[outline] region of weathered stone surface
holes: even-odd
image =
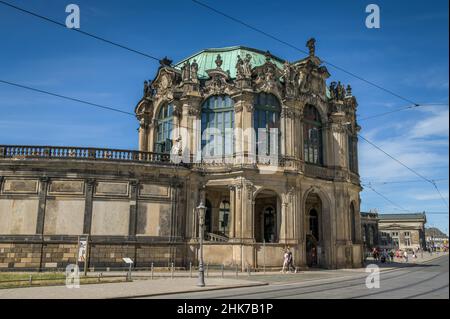
[[[49,190],[49,194],[52,195],[61,194],[82,195],[84,192],[84,181],[78,180],[53,180],[50,184]]]
[[[20,193],[37,194],[39,183],[38,185],[38,180],[24,179],[12,179],[6,178],[3,184],[3,188],[2,192],[5,193]]]
[[[100,196],[110,195],[121,196],[128,196],[129,192],[128,185],[128,183],[118,182],[98,182],[98,183],[95,189],[95,195]]]
[[[130,205],[129,202],[117,201],[94,200],[93,204],[92,221],[92,229],[91,233],[94,235],[120,235],[124,236],[128,235],[129,225],[129,209]]]
[[[38,206],[38,199],[2,199],[0,202],[0,234],[13,235],[18,235],[35,234],[36,230],[36,226]]]
[[[64,235],[79,235],[83,233],[83,226],[84,208],[85,204],[84,199],[76,199],[58,198],[53,200],[47,200],[45,217],[44,234],[51,235],[55,235],[59,234]]]
[[[169,193],[169,186],[150,184],[142,184],[138,194],[142,197],[159,197],[168,198],[170,194]]]
[[[152,203],[140,202],[139,204],[137,224],[137,235],[154,236],[166,236],[168,233],[168,224],[166,220],[170,211],[171,205],[170,203]],[[163,222],[161,225],[161,220]]]

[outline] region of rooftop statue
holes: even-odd
[[[317,41],[313,38],[312,38],[308,40],[306,44],[306,48],[307,46],[309,50],[309,55],[311,56],[315,56],[315,43]]]

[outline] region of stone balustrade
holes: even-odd
[[[335,178],[334,174],[333,170],[332,170],[328,168],[310,164],[305,164],[304,172],[305,176],[331,180]]]
[[[143,152],[132,150],[125,150],[101,148],[77,147],[55,146],[35,146],[13,145],[0,145],[0,158],[17,159],[56,159],[91,160],[123,161],[126,162],[139,162],[160,163],[176,165],[170,161],[170,154],[166,154],[149,152]]]

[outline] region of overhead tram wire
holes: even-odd
[[[135,114],[130,112],[124,111],[120,109],[95,103],[67,96],[51,92],[35,88],[12,82],[0,79],[0,83],[2,83],[17,87],[28,90],[60,98],[76,102],[81,103],[99,108],[106,110],[120,113],[128,115],[135,117]]]
[[[362,185],[367,187],[373,191],[375,193],[381,197],[385,200],[398,208],[403,211],[409,212],[413,212],[410,210],[408,210],[403,207],[400,205],[396,203],[384,195],[373,188],[370,184],[362,184]]]
[[[358,121],[363,121],[371,119],[376,118],[390,114],[406,110],[411,109],[413,109],[421,107],[440,106],[447,106],[450,104],[446,103],[431,103],[427,104],[423,103],[425,104],[419,104],[411,105],[403,107],[398,108],[393,110],[381,113],[369,116],[358,119]]]
[[[325,61],[323,62],[326,63],[372,85],[374,85],[402,99],[412,103],[412,105],[390,111],[359,119],[361,121],[383,116],[389,114],[400,111],[420,107],[436,105],[447,105],[449,104],[419,104],[404,98],[392,92],[351,73],[329,62]],[[246,26],[275,40],[291,47],[303,53],[308,54],[308,52],[279,39],[259,29],[253,27],[242,21],[228,15],[204,4],[198,1],[192,0],[192,1],[226,17]],[[154,60],[159,61],[159,59],[151,55],[112,41],[88,32],[73,28],[72,30],[93,38],[129,51]],[[22,12],[62,27],[67,28],[65,24],[44,16],[9,3],[2,0],[0,0],[0,4],[2,4]]]
[[[275,36],[253,26],[241,20],[212,7],[200,1],[196,0],[191,1],[207,9],[225,17],[230,20],[231,20],[248,28],[269,38],[285,45],[300,52],[306,54],[310,53],[290,43],[280,39]],[[400,95],[371,81],[368,80],[356,74],[323,59],[323,63],[324,63],[355,78],[366,83],[407,102],[413,105],[418,105],[420,104]]]
[[[419,177],[433,185],[440,197],[447,207],[448,208],[449,206],[447,202],[440,191],[435,181],[424,176],[408,166],[401,161],[394,157],[372,142],[365,138],[365,137],[358,133],[358,136],[364,140],[366,142],[383,153],[387,156],[401,165]]]
[[[146,53],[126,46],[112,41],[96,35],[76,28],[68,28],[65,24],[52,19],[34,12],[25,9],[12,4],[2,0],[0,0],[0,4],[2,4],[9,7],[22,12],[33,16],[40,19],[54,24],[67,29],[72,30],[79,33],[84,35],[101,41],[109,44],[129,51],[142,56],[158,61],[161,60],[156,57]]]
[[[192,0],[193,2],[228,18],[247,27],[272,39],[288,46],[305,54],[309,53],[299,48],[264,31],[256,28],[248,24],[243,21],[233,17],[196,0]],[[69,30],[72,30],[84,35],[104,42],[109,44],[157,61],[161,60],[151,55],[112,41],[88,32],[73,28]],[[365,79],[330,62],[323,60],[323,62],[345,73],[388,93],[396,97],[406,101],[416,106],[421,105],[419,104],[377,84]],[[4,5],[19,11],[25,13],[67,29],[67,26],[63,23],[57,21],[39,14],[17,6],[2,0],[0,0],[0,4]]]
[[[399,184],[410,183],[414,183],[425,182],[421,179],[417,179],[419,180],[413,180],[395,181],[371,181],[368,183],[373,184],[379,184],[383,185],[390,184]],[[446,181],[450,180],[447,178],[441,178],[437,179],[431,179],[435,182]]]

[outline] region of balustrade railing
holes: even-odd
[[[305,164],[304,174],[307,176],[320,178],[327,179],[332,179],[334,178],[334,174],[333,170],[330,169],[325,167],[317,166],[318,165]]]
[[[228,237],[213,233],[207,232],[205,232],[205,241],[222,242],[226,242],[230,239]]]
[[[101,148],[69,147],[61,146],[38,146],[0,145],[0,158],[23,159],[64,159],[87,160],[100,160],[117,161],[140,162],[146,162],[170,164],[170,154],[166,154],[149,152],[143,152],[131,150],[125,150]]]

